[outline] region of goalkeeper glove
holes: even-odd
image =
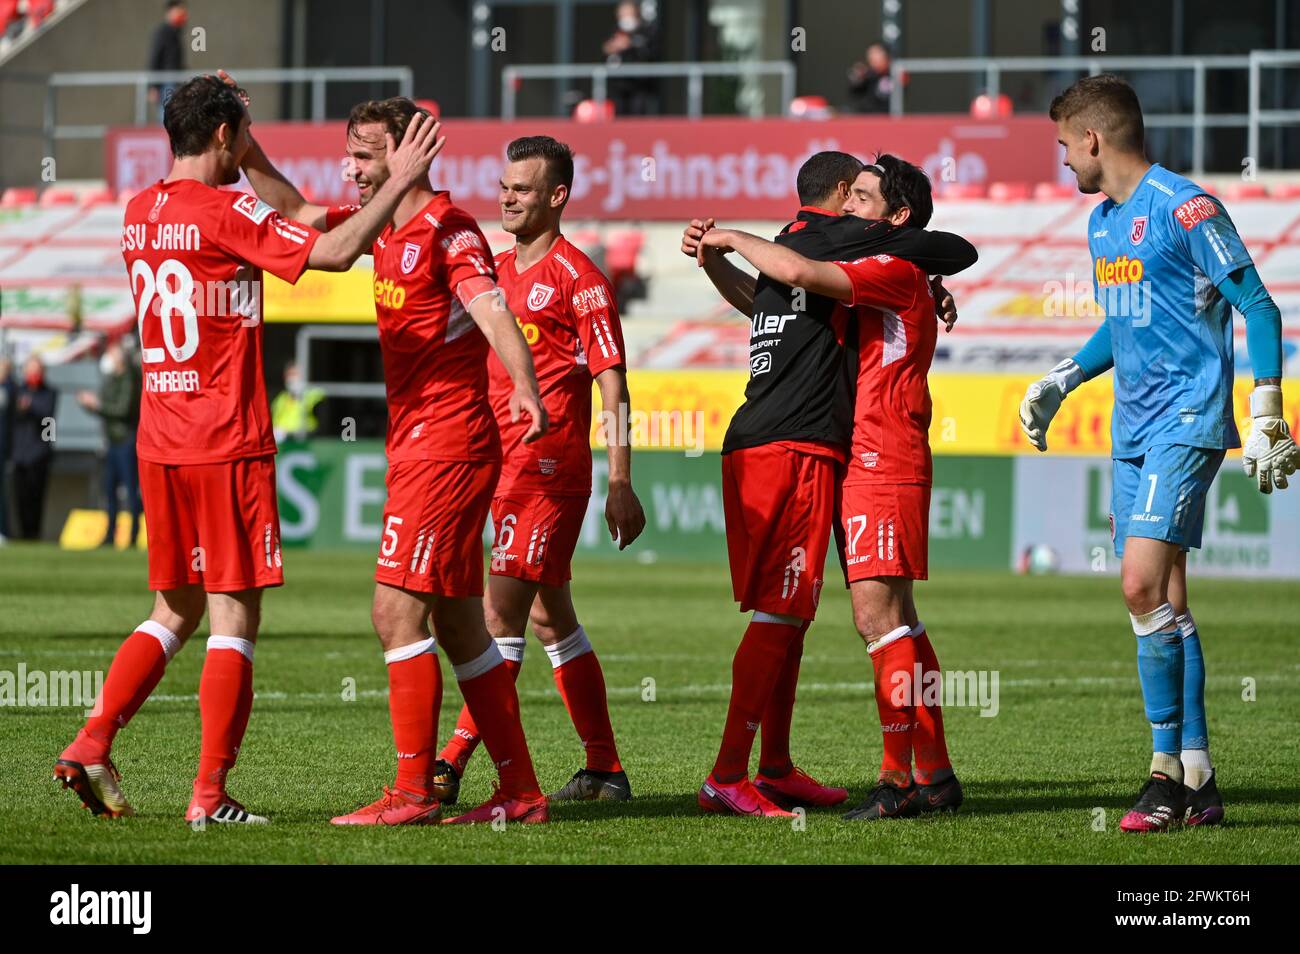
[[[1257,476],[1259,492],[1266,494],[1271,493],[1273,486],[1284,490],[1288,485],[1288,475],[1294,473],[1300,464],[1300,452],[1291,435],[1287,423],[1282,417],[1282,395],[1280,385],[1257,385],[1250,397],[1252,429],[1243,449],[1242,465],[1247,476]]]
[[[1020,406],[1019,416],[1022,429],[1032,445],[1041,452],[1047,450],[1046,433],[1065,396],[1084,381],[1083,370],[1071,359],[1066,359],[1058,364],[1043,378],[1030,385]]]

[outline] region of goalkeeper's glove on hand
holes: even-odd
[[[1047,450],[1046,433],[1065,396],[1084,381],[1083,370],[1071,359],[1066,359],[1054,367],[1046,376],[1030,385],[1020,406],[1019,416],[1022,429],[1032,445],[1041,452]]]
[[[1250,397],[1252,428],[1243,450],[1242,463],[1246,475],[1257,477],[1260,493],[1270,494],[1274,486],[1284,490],[1288,485],[1288,475],[1294,473],[1300,464],[1300,451],[1290,433],[1288,425],[1282,416],[1283,411],[1281,386],[1275,385],[1257,385]]]

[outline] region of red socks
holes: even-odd
[[[951,765],[946,745],[941,707],[937,702],[933,705],[917,706],[914,739],[916,766],[915,779],[921,784],[929,784],[935,780],[936,774],[946,776],[951,774]],[[929,672],[940,673],[938,661],[923,624],[918,624],[913,640],[916,646],[916,653],[922,667],[923,679]]]
[[[176,635],[158,623],[149,620],[142,623],[126,640],[115,655],[95,707],[85,726],[86,733],[107,747],[111,745],[118,730],[127,724],[162,678],[167,661],[179,650],[181,643]]]
[[[480,742],[480,733],[467,705],[462,707],[453,735],[437,757],[453,765],[458,775],[463,775],[468,761]],[[494,640],[504,661],[504,665],[516,682],[522,665],[525,644],[525,637],[500,637]]]
[[[213,635],[208,638],[208,649],[201,676],[199,698],[202,721],[202,737],[198,775],[195,782],[195,790],[215,788],[224,792],[226,775],[235,762],[249,718],[253,701],[252,670],[253,642],[239,637]]]
[[[787,650],[787,655],[761,720],[761,744],[759,764],[761,772],[773,778],[782,777],[794,768],[790,753],[790,730],[805,636],[811,621],[806,621]]]
[[[522,728],[518,699],[513,676],[504,665],[500,651],[494,641],[480,657],[453,667],[467,706],[482,736],[483,741],[499,772],[502,791],[509,796],[532,801],[542,797]]]
[[[790,646],[800,635],[803,623],[792,624],[757,620],[749,624],[733,659],[733,683],[721,746],[712,773],[715,780],[725,784],[748,777],[748,766],[755,733],[768,706],[776,683],[786,662]]]
[[[608,711],[606,690],[602,669],[583,628],[579,626],[570,636],[545,648],[552,663],[555,683],[586,751],[586,769],[594,771],[609,772],[622,771]]]
[[[428,797],[436,746],[438,716],[442,699],[442,680],[432,637],[385,653],[389,684],[389,707],[398,761],[395,787],[408,794],[422,798]]]
[[[880,778],[904,788],[910,780],[913,740],[916,717],[915,699],[920,687],[914,685],[917,648],[910,634],[910,627],[902,626],[874,641],[870,653],[875,676],[875,694],[883,739],[883,754]]]

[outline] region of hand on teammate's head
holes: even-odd
[[[418,111],[412,118],[404,133],[400,144],[396,143],[391,133],[385,133],[388,159],[388,169],[390,177],[397,180],[399,186],[404,190],[426,177],[433,160],[445,145],[445,137],[437,137],[441,127],[440,122]]]

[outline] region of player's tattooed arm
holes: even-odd
[[[809,259],[790,249],[743,231],[714,228],[701,237],[697,259],[702,266],[711,249],[724,253],[733,251],[739,254],[759,271],[773,280],[794,288],[802,288],[811,293],[847,302],[853,299],[853,288],[849,276],[836,264]]]
[[[606,521],[611,537],[621,550],[630,545],[644,530],[646,519],[642,506],[631,485],[631,446],[628,422],[630,415],[630,399],[624,367],[613,367],[603,371],[594,378],[601,394],[605,437],[609,469],[605,511]]]
[[[369,250],[392,216],[403,196],[410,187],[420,181],[427,182],[429,167],[446,142],[444,137],[437,136],[441,124],[417,113],[407,126],[400,145],[396,144],[391,134],[386,134],[386,149],[389,178],[360,210],[333,229],[321,235],[309,252],[308,267],[330,271],[347,271],[364,252]]]
[[[703,258],[702,267],[715,288],[729,304],[747,319],[751,316],[756,284],[756,279],[727,260],[722,252],[710,251]],[[715,220],[711,218],[705,220],[693,219],[684,231],[681,249],[686,256],[698,260],[700,240],[706,232],[715,227]]]
[[[512,423],[517,422],[522,414],[529,416],[530,426],[523,439],[524,443],[530,443],[546,433],[548,426],[547,412],[541,400],[531,353],[517,321],[507,305],[502,294],[489,277],[482,276],[470,281],[461,282],[456,291],[470,316],[481,330],[509,374],[514,387],[509,403]]]

